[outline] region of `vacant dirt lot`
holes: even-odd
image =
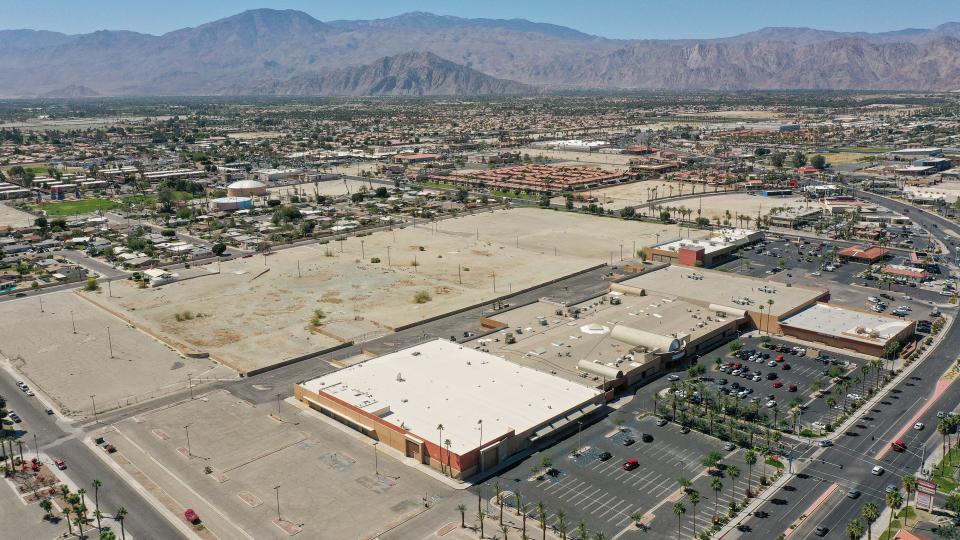
[[[33,225],[35,218],[31,214],[12,207],[7,204],[0,204],[0,228],[6,227],[17,228]]]
[[[542,283],[620,257],[622,245],[624,257],[647,243],[677,235],[677,227],[534,209],[520,209],[458,218],[324,244],[315,244],[222,263],[222,273],[166,285],[156,289],[137,289],[128,282],[113,284],[113,299],[98,295],[96,299],[182,350],[208,352],[213,358],[244,372],[348,341],[363,341],[388,333],[395,328]],[[322,313],[319,326],[312,324],[316,309]]]
[[[95,395],[98,411],[116,408],[185,388],[188,384],[188,373],[193,379],[231,376],[230,372],[210,361],[185,358],[162,343],[133,328],[70,291],[44,294],[42,313],[38,298],[27,298],[0,303],[0,354],[52,399],[65,415],[89,415],[92,410],[91,394]],[[77,323],[74,334],[72,320]],[[111,343],[113,354],[110,358]]]

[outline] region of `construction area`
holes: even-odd
[[[503,296],[624,257],[659,235],[676,234],[676,227],[530,209],[519,209],[457,218],[321,244],[313,244],[225,262],[207,267],[208,275],[153,288],[139,289],[132,281],[114,283],[111,296],[100,294],[89,295],[90,299],[186,354],[208,356],[244,374],[348,342],[360,343],[461,308],[492,301]]]
[[[192,380],[194,384],[201,380],[232,378],[236,374],[206,359],[186,358],[158,340],[153,339],[97,307],[72,291],[45,294],[42,298],[42,310],[38,298],[27,298],[0,303],[0,332],[5,337],[0,344],[0,355],[27,378],[33,387],[51,400],[57,409],[67,416],[91,416],[94,404],[102,412],[186,389]],[[107,291],[90,294],[107,296]]]

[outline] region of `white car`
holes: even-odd
[[[769,367],[775,367],[777,366],[777,362],[773,360],[772,360],[767,363],[768,368]]]
[[[882,301],[877,297],[871,296],[869,298],[868,296],[868,301],[872,303],[878,303]]]
[[[680,379],[680,377],[679,376],[675,374],[670,374],[672,375],[668,375],[667,380],[670,381],[679,381]]]
[[[879,476],[883,474],[885,469],[881,466],[876,466],[872,468],[871,473],[874,475]]]
[[[826,428],[826,426],[823,422],[817,421],[816,421],[811,424],[812,428],[813,427],[821,430]]]
[[[853,400],[855,401],[861,399],[861,395],[855,393],[851,393],[847,395],[847,399]]]
[[[918,422],[914,425],[914,429],[920,431],[918,430],[923,430],[925,426],[923,422]]]
[[[758,375],[754,375],[751,380],[754,382],[761,382],[762,378],[762,377]]]
[[[772,408],[776,406],[777,405],[776,401],[772,400],[768,401],[767,401],[765,405],[768,408]]]
[[[819,271],[816,271],[811,273],[811,276],[815,277],[819,277],[823,274]]]

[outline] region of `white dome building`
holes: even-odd
[[[261,196],[266,195],[266,186],[264,183],[254,180],[242,180],[231,183],[227,187],[227,193],[228,197],[238,197]]]

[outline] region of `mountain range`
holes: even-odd
[[[833,89],[953,91],[960,89],[960,23],[946,23],[931,29],[910,29],[879,33],[850,33],[801,28],[768,28],[732,37],[712,39],[646,40],[608,39],[560,26],[517,19],[471,19],[417,12],[384,19],[322,22],[301,11],[257,9],[194,27],[158,35],[107,30],[75,35],[33,30],[0,30],[0,68],[7,76],[0,78],[0,97],[75,97],[129,95],[282,95],[286,96],[365,95],[498,95],[573,90],[684,90]]]

